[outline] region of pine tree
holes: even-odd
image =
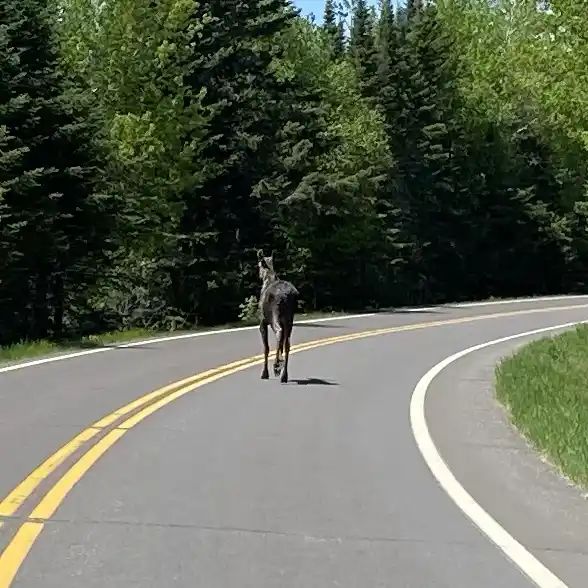
[[[452,157],[453,110],[451,81],[452,75],[448,68],[449,52],[437,23],[436,13],[433,7],[413,16],[411,20],[398,26],[391,19],[391,7],[384,4],[379,28],[380,61],[379,76],[381,92],[380,102],[386,118],[389,143],[398,163],[389,182],[393,188],[389,198],[401,207],[403,214],[395,221],[400,223],[404,242],[411,245],[405,249],[408,273],[404,277],[415,290],[415,296],[428,296],[431,288],[444,293],[443,273],[438,269],[446,264],[456,266],[456,260],[448,261],[456,250],[450,245],[456,241],[451,232],[456,212],[452,196],[454,167]]]
[[[363,95],[375,102],[378,91],[377,76],[378,63],[376,46],[375,25],[372,12],[368,6],[366,0],[356,0],[353,12],[351,34],[349,45],[350,57],[356,69]]]
[[[338,19],[337,26],[337,34],[338,44],[336,47],[336,55],[339,51],[342,57],[346,54],[347,46],[345,23],[345,16],[340,12]]]
[[[408,20],[411,20],[421,13],[422,9],[423,9],[422,0],[407,0],[406,6],[405,11],[406,9],[406,15]]]
[[[193,89],[205,88],[203,105],[208,114],[207,132],[201,151],[204,180],[183,195],[185,210],[182,222],[182,232],[186,237],[183,248],[184,260],[175,275],[177,307],[196,310],[200,319],[209,322],[233,320],[246,292],[258,287],[250,270],[256,247],[269,244],[278,215],[278,202],[297,190],[307,174],[307,164],[301,167],[300,161],[311,162],[321,136],[316,130],[318,99],[303,95],[295,80],[280,80],[271,66],[282,50],[277,34],[285,30],[296,16],[288,0],[257,2],[208,0],[196,8],[195,19],[204,23],[192,59],[191,70],[185,80]]]
[[[409,72],[400,49],[400,30],[396,21],[392,0],[382,0],[377,30],[377,61],[378,99],[384,115],[386,124],[386,130],[390,146],[394,149],[394,137],[398,133],[401,122],[399,118],[399,111],[400,89],[409,76]]]
[[[485,181],[469,187],[468,194],[480,203],[477,210],[470,210],[470,217],[477,228],[471,241],[477,245],[472,263],[482,264],[484,270],[479,273],[479,285],[489,292],[499,290],[509,296],[520,296],[564,289],[568,229],[564,213],[553,196],[557,194],[558,184],[550,163],[552,156],[548,147],[534,131],[529,114],[521,111],[516,119],[501,129],[492,128],[485,138],[485,143],[480,146],[479,158],[471,158],[471,165]],[[504,266],[501,272],[491,271],[499,259]]]
[[[336,59],[343,57],[345,50],[345,39],[342,19],[340,13],[338,16],[336,8],[341,9],[335,4],[335,0],[326,0],[322,27],[329,37],[332,49],[333,58]]]
[[[110,244],[111,199],[97,195],[96,182],[99,175],[94,157],[90,150],[91,140],[88,129],[77,120],[64,98],[64,87],[52,48],[48,13],[45,0],[0,0],[0,141],[1,145],[0,170],[0,270],[0,314],[3,318],[1,342],[5,343],[18,338],[39,338],[62,335],[67,322],[72,320],[72,305],[83,303],[87,291],[98,277],[97,267],[104,267]]]

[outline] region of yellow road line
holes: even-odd
[[[145,395],[125,405],[91,425],[65,444],[39,466],[0,502],[0,515],[5,517],[14,515],[23,502],[29,497],[43,480],[49,476],[52,472],[81,446],[123,416],[161,396],[169,393],[178,387],[190,383],[195,383],[215,373],[221,372],[246,362],[250,362],[252,358],[248,358],[209,370],[163,387]]]
[[[3,588],[8,588],[11,584],[19,569],[34,543],[42,531],[44,526],[42,523],[30,522],[26,521],[20,528],[18,532],[0,557],[0,568],[1,572],[0,579],[0,586]]]
[[[160,388],[131,402],[99,420],[64,445],[18,485],[0,504],[0,515],[8,516],[14,514],[40,483],[83,444],[120,418],[139,408],[144,407],[108,433],[79,458],[48,491],[31,514],[30,519],[21,525],[14,537],[0,556],[0,588],[8,588],[44,526],[44,522],[51,517],[73,487],[101,457],[128,431],[150,415],[184,395],[200,387],[263,362],[263,355],[257,355],[206,371]],[[537,309],[532,309],[450,319],[385,328],[321,339],[292,346],[291,353],[296,353],[328,345],[397,332],[410,331],[505,317],[587,308],[588,304]]]

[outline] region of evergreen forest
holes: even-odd
[[[289,0],[0,0],[0,345],[134,328],[165,330],[226,323],[252,316],[259,288],[256,249],[276,250],[276,270],[301,290],[301,311],[354,310],[532,295],[588,291],[588,19],[579,0],[451,0],[366,3],[326,0],[321,24],[302,16]]]

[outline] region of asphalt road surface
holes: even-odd
[[[244,363],[157,392],[143,421],[140,403],[99,423],[95,423],[129,402],[190,376],[259,354],[262,346],[256,329],[113,349],[0,373],[0,584],[0,588],[330,588],[528,588],[536,584],[520,570],[520,553],[511,559],[477,527],[431,472],[417,444],[410,411],[414,390],[422,376],[447,357],[471,346],[533,330],[588,320],[588,296],[406,311],[294,326],[293,345],[331,338],[290,355],[290,384],[260,380],[261,366]],[[534,455],[507,423],[491,392],[494,362],[517,346],[544,332],[480,349],[450,364],[429,384],[424,411],[431,437],[453,475],[500,528],[512,535],[545,570],[534,579],[543,588],[584,588],[588,583],[588,507],[581,495]],[[61,446],[65,454],[41,466]],[[83,430],[82,442],[66,444]]]

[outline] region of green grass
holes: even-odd
[[[34,341],[25,341],[8,346],[0,347],[0,361],[12,361],[70,351],[99,347],[136,339],[148,338],[160,334],[144,329],[129,330],[106,333],[99,335],[94,335],[77,339],[57,342],[44,340]]]
[[[132,329],[130,330],[117,331],[59,342],[42,340],[29,342],[25,341],[8,346],[0,347],[0,362],[16,361],[25,359],[105,346],[137,340],[182,333],[182,331],[156,331],[144,329]],[[309,320],[326,317],[343,316],[347,313],[341,312],[323,313],[315,313],[297,314],[296,321]],[[213,331],[225,328],[247,326],[256,324],[256,321],[243,321],[243,322],[220,325],[211,328],[191,329],[191,331]]]
[[[509,357],[504,359],[496,368],[496,396],[508,411],[514,424],[530,443],[572,481],[584,487],[588,487],[588,325],[579,325],[575,329],[556,336],[544,338],[526,345]]]

